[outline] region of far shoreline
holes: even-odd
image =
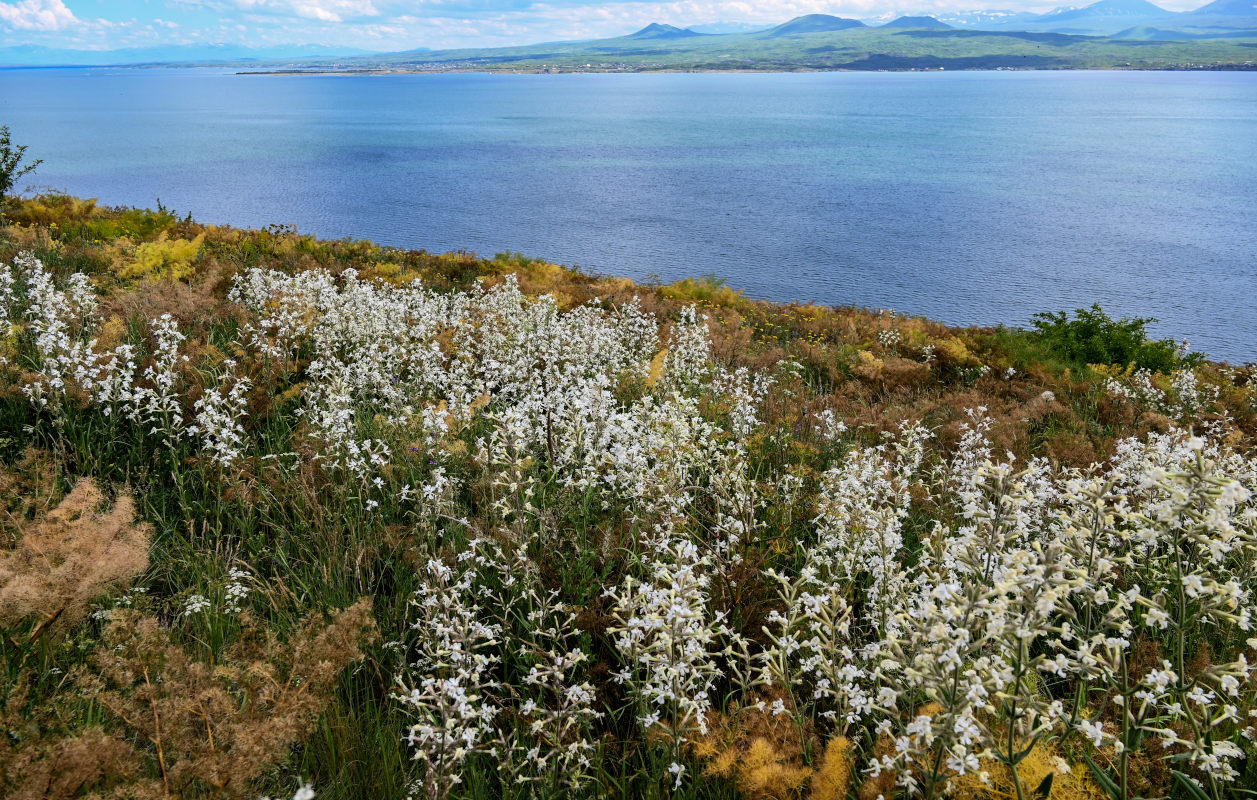
[[[487,75],[593,75],[694,74],[755,74],[768,75],[791,74],[864,73],[1009,72],[1257,72],[1257,63],[1198,66],[1168,66],[1146,67],[1131,66],[1087,67],[1058,66],[1052,67],[976,67],[968,68],[924,67],[893,69],[889,68],[864,69],[846,68],[827,69],[808,67],[766,70],[752,69],[691,69],[675,68],[653,69],[506,69],[471,68],[461,69],[366,69],[344,70],[279,69],[271,70],[242,70],[232,73],[238,76],[271,76],[282,77],[305,76],[378,77],[404,75],[480,74]]]

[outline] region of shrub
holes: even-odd
[[[663,287],[660,293],[666,298],[683,302],[697,303],[701,305],[713,306],[738,307],[746,304],[741,291],[727,287],[725,279],[710,274],[695,278],[689,277]]]
[[[26,617],[38,619],[37,632],[57,623],[70,627],[85,617],[91,600],[108,590],[124,587],[147,568],[151,531],[147,525],[134,523],[134,503],[124,494],[108,513],[97,513],[105,498],[90,480],[82,480],[58,506],[39,522],[18,526],[24,530],[15,547],[0,552],[0,625],[9,626]]]
[[[1059,357],[1082,364],[1114,364],[1167,373],[1181,366],[1199,363],[1202,354],[1180,355],[1176,343],[1171,339],[1151,340],[1145,328],[1155,318],[1124,318],[1117,320],[1110,318],[1097,303],[1089,309],[1077,309],[1072,320],[1066,312],[1036,314],[1032,321],[1043,343]]]
[[[126,278],[169,278],[175,280],[182,280],[191,276],[195,270],[192,263],[199,254],[204,238],[204,233],[199,234],[193,239],[167,239],[164,230],[155,241],[144,243],[137,248],[134,260],[120,269],[119,276]]]
[[[99,213],[96,198],[80,199],[67,195],[51,193],[13,201],[6,212],[7,219],[16,224],[30,226],[64,226],[68,221],[89,219]]]
[[[41,164],[43,160],[37,159],[24,165],[22,164],[27,149],[26,145],[12,145],[10,138],[10,132],[7,126],[0,126],[0,202],[2,202],[17,180],[32,172]]]
[[[82,199],[55,192],[46,192],[32,197],[13,199],[8,205],[5,216],[12,223],[26,227],[43,226],[59,230],[58,238],[67,239],[76,237],[89,240],[109,242],[124,237],[145,241],[153,239],[176,224],[178,220],[173,213],[161,206],[157,210],[134,208],[107,208],[100,206],[96,198]]]
[[[287,643],[246,614],[240,637],[214,664],[203,663],[177,642],[159,618],[124,608],[112,610],[88,665],[67,675],[66,683],[98,704],[105,727],[92,726],[71,737],[36,728],[0,753],[0,789],[6,797],[55,799],[80,796],[81,789],[105,786],[109,797],[145,798],[208,797],[230,800],[258,797],[254,784],[285,759],[291,747],[309,736],[332,698],[341,670],[363,659],[363,649],[378,639],[370,600],[362,599],[324,623],[319,613],[308,615]],[[11,708],[4,709],[10,716],[0,720],[15,727],[25,722]]]

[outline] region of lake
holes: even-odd
[[[111,204],[164,205],[201,221],[254,227],[279,222],[322,237],[367,238],[386,245],[432,250],[515,251],[601,273],[666,280],[714,273],[753,297],[887,308],[958,324],[1027,324],[1033,313],[1101,304],[1112,315],[1157,317],[1156,335],[1183,338],[1215,358],[1257,361],[1257,73],[1053,72],[560,75],[241,76],[225,70],[0,70],[0,120],[45,163],[30,181]]]

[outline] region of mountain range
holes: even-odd
[[[748,71],[839,70],[1075,69],[1257,69],[1257,18],[1250,27],[1208,27],[1197,22],[1177,29],[1171,20],[1148,15],[1146,0],[1102,0],[1088,14],[1069,9],[1023,22],[998,16],[980,28],[974,23],[923,16],[900,17],[871,26],[864,21],[819,14],[805,15],[762,30],[708,33],[686,27],[656,23],[620,37],[525,46],[379,54],[341,59],[334,66],[325,60],[265,71],[382,72],[511,71],[533,72]],[[1110,35],[1052,30],[1050,19],[1059,15],[1070,30],[1095,19],[1117,19]],[[1128,2],[1131,15],[1116,14]]]
[[[1040,15],[1014,14],[1010,12],[977,12],[977,18],[957,20],[963,27],[974,29],[1044,31],[1078,34],[1113,35],[1137,26],[1151,26],[1163,31],[1179,31],[1191,34],[1216,34],[1229,37],[1236,31],[1249,31],[1257,29],[1257,0],[1216,0],[1192,11],[1172,12],[1146,0],[1100,0],[1089,5],[1060,7]],[[944,15],[943,21],[952,22]]]
[[[560,69],[917,69],[960,68],[1250,68],[1257,55],[1257,0],[1215,0],[1190,12],[1170,12],[1147,0],[1099,0],[1087,6],[1058,8],[1043,14],[993,10],[902,16],[894,19],[860,20],[821,14],[807,14],[772,27],[750,29],[741,23],[721,23],[702,30],[655,22],[626,35],[604,39],[547,43],[523,46],[435,51],[423,48],[390,53],[374,53],[321,45],[296,45],[257,49],[233,45],[187,45],[111,51],[58,50],[26,45],[0,47],[0,66],[202,64],[253,65],[273,71],[287,69],[349,70]]]
[[[0,66],[100,66],[179,63],[271,61],[287,59],[329,58],[366,55],[372,51],[337,46],[317,45],[284,45],[262,48],[252,48],[239,45],[221,44],[193,44],[107,50],[82,50],[51,48],[34,45],[19,45],[0,47]]]
[[[822,14],[804,15],[772,28],[757,30],[743,25],[727,24],[720,30],[699,30],[655,23],[624,38],[663,39],[734,33],[749,33],[777,36],[843,30],[864,27],[911,28],[954,28],[974,30],[1047,32],[1107,36],[1125,34],[1129,38],[1131,29],[1148,29],[1153,37],[1170,38],[1177,31],[1182,41],[1217,37],[1232,38],[1238,33],[1257,31],[1257,0],[1216,0],[1192,11],[1172,12],[1146,0],[1100,0],[1086,6],[1062,6],[1042,14],[996,10],[935,13],[931,16],[912,15],[889,19],[851,19]]]

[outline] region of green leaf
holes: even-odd
[[[1083,757],[1096,780],[1112,800],[1124,800],[1120,787],[1089,757],[1091,756],[1084,755]]]
[[[1054,773],[1048,773],[1047,775],[1033,792],[1033,797],[1039,800],[1049,800],[1054,778]]]
[[[1026,758],[1038,744],[1041,736],[1035,736],[1024,749],[1012,755],[1012,762],[1010,766],[1014,767]]]
[[[1198,783],[1185,774],[1179,771],[1173,771],[1172,775],[1176,783],[1194,800],[1210,800]]]

